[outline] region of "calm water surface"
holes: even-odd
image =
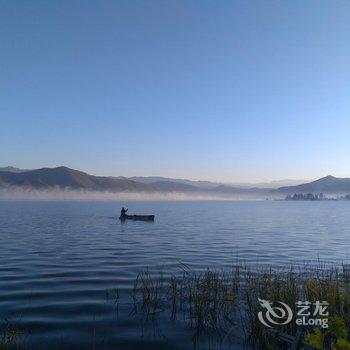
[[[226,268],[240,260],[257,265],[285,266],[291,263],[299,264],[311,260],[320,259],[334,263],[347,262],[350,251],[350,202],[207,201],[155,202],[128,202],[130,213],[156,214],[156,222],[131,222],[121,223],[116,217],[123,203],[113,202],[0,202],[0,319],[8,318],[12,322],[27,330],[26,342],[31,349],[193,349],[192,333],[184,323],[160,319],[157,325],[142,324],[138,318],[131,315],[130,291],[137,273],[147,268],[164,271],[165,276],[178,272],[181,263],[189,265],[192,269],[201,270],[209,267]],[[121,293],[118,310],[106,291],[117,287]],[[200,348],[215,347],[203,343]]]

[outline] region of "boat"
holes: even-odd
[[[154,221],[154,215],[126,215],[128,214],[121,216],[118,218],[123,221],[129,219],[127,220],[132,220],[149,221]]]

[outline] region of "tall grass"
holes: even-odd
[[[186,268],[180,274],[176,274],[165,280],[163,275],[156,276],[146,272],[140,274],[136,280],[132,294],[134,309],[134,313],[143,312],[149,317],[154,317],[163,312],[168,312],[171,319],[181,318],[194,330],[196,335],[217,333],[218,339],[233,340],[243,336],[247,349],[296,349],[302,347],[310,349],[350,349],[350,347],[337,347],[337,336],[332,333],[333,340],[329,341],[328,330],[310,326],[300,326],[295,323],[298,301],[308,301],[312,303],[319,301],[327,301],[329,305],[330,323],[334,320],[341,320],[343,342],[349,341],[348,336],[350,332],[350,287],[349,270],[347,266],[340,268],[322,266],[321,264],[315,266],[293,267],[284,270],[278,269],[251,269],[246,266],[235,266],[229,271],[207,270],[203,272],[196,272]],[[259,299],[267,300],[273,303],[282,301],[291,307],[294,316],[292,322],[282,326],[277,326],[274,330],[270,330],[259,321],[258,314],[261,309]],[[316,337],[316,332],[323,343],[315,346],[315,341],[310,340]]]

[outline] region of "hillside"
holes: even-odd
[[[216,186],[221,185],[218,183],[207,181],[182,179],[173,178],[169,178],[157,176],[141,177],[143,176],[136,176],[134,177],[128,178],[137,182],[149,184],[153,184],[162,182],[171,183],[177,183],[191,186],[203,189],[208,189],[218,187]]]
[[[151,187],[157,191],[164,192],[184,192],[182,193],[189,192],[199,192],[201,189],[198,187],[191,185],[183,183],[176,182],[170,181],[156,181],[158,182],[153,182],[149,184]]]
[[[284,194],[303,193],[310,193],[317,194],[315,193],[334,194],[346,194],[350,193],[350,178],[337,178],[330,175],[311,182],[295,186],[289,186],[281,187],[275,191],[278,193]]]
[[[20,172],[0,171],[0,188],[9,187],[13,187],[29,189],[54,189],[52,188],[96,191],[117,192],[126,191],[137,192],[160,193],[179,193],[194,194],[239,196],[244,195],[254,196],[265,195],[272,189],[243,188],[226,185],[222,185],[204,181],[197,181],[173,179],[161,178],[157,177],[143,178],[143,182],[136,181],[123,177],[103,177],[90,175],[84,172],[62,166],[55,168],[44,168],[33,170]]]
[[[56,187],[61,188],[80,189],[102,191],[148,191],[152,190],[147,184],[143,184],[127,179],[118,179],[106,177],[95,176],[79,171],[65,167],[58,167],[56,168],[45,168],[17,173],[4,171],[0,172],[0,186],[13,186],[37,189],[47,189]]]

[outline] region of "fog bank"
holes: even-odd
[[[152,193],[148,192],[106,192],[85,190],[53,188],[51,189],[28,189],[20,187],[9,187],[0,189],[0,200],[78,200],[76,201],[91,200],[101,201],[110,200],[261,200],[266,198],[264,196],[241,194],[215,194],[202,192],[194,193],[168,192],[156,192]],[[274,199],[270,197],[269,199]]]

